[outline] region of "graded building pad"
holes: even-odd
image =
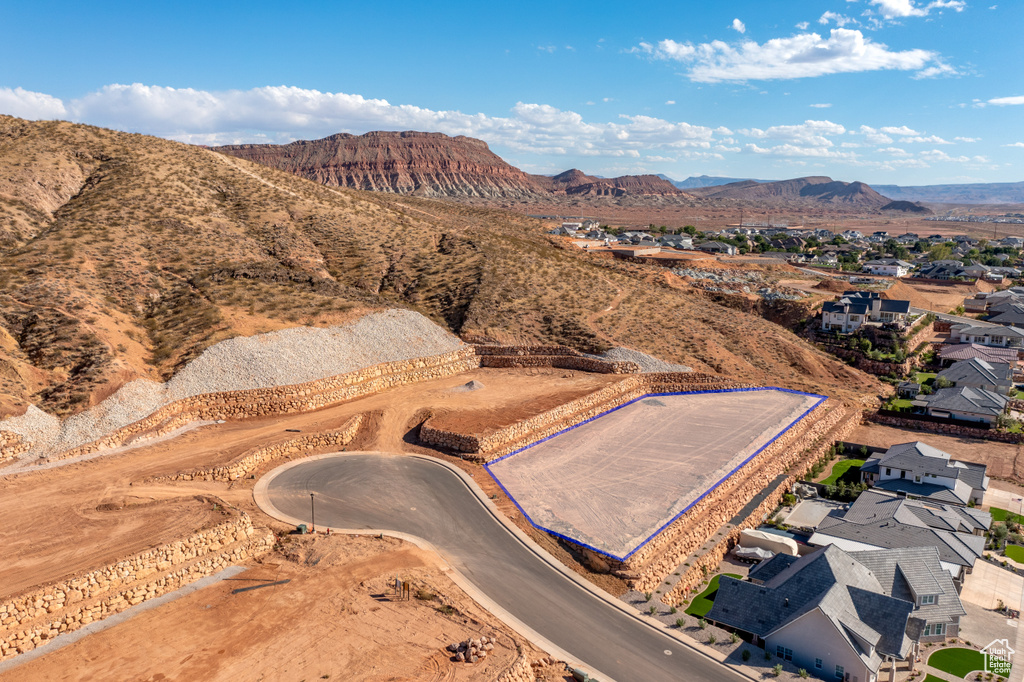
[[[534,526],[622,561],[629,557],[704,496],[717,487],[825,400],[824,396],[772,388],[646,395],[487,464],[487,469]]]

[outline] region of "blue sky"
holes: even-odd
[[[814,174],[875,183],[1011,182],[1024,180],[1024,41],[1024,3],[1016,0],[821,0],[801,2],[645,3],[638,9],[621,3],[449,2],[442,7],[421,3],[281,3],[277,2],[77,3],[44,1],[7,4],[0,53],[0,112],[36,119],[60,118],[198,143],[277,142],[383,129],[436,131],[482,138],[504,159],[530,172],[553,173],[573,167],[598,175],[649,172],[680,178],[702,174],[775,179]]]

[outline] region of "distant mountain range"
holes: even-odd
[[[1024,181],[1014,183],[989,183],[912,186],[880,185],[874,186],[879,192],[895,200],[902,200],[935,203],[974,204],[1024,203]]]
[[[637,204],[674,202],[691,204],[702,200],[731,203],[747,201],[795,208],[812,205],[857,211],[916,210],[890,200],[862,182],[843,182],[820,176],[774,181],[702,176],[675,181],[662,175],[628,175],[610,178],[597,177],[574,168],[553,176],[528,174],[501,159],[481,140],[462,136],[450,137],[441,133],[411,132],[372,132],[357,136],[343,133],[312,141],[298,141],[284,145],[254,144],[215,147],[215,151],[274,167],[326,185],[385,192],[460,199],[511,200],[545,203],[559,197],[609,199]]]

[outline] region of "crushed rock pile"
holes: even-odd
[[[691,368],[686,366],[667,362],[639,351],[623,347],[614,347],[600,355],[592,355],[588,356],[597,359],[611,361],[624,361],[633,362],[640,366],[642,373],[681,372],[690,372]]]
[[[676,268],[671,271],[689,283],[700,281],[703,290],[715,293],[736,294],[755,294],[767,301],[786,300],[800,300],[808,295],[797,290],[781,290],[768,285],[772,282],[760,273],[735,270],[710,271],[685,268]],[[714,286],[716,285],[740,285],[738,286]],[[714,283],[709,286],[706,282]]]
[[[351,324],[329,328],[295,328],[248,337],[238,337],[221,342],[207,349],[165,384],[140,379],[126,385],[101,403],[63,421],[31,405],[24,415],[0,421],[0,430],[16,432],[33,445],[25,457],[47,456],[85,444],[145,417],[160,408],[175,401],[202,394],[293,385],[345,373],[382,363],[439,355],[456,350],[463,345],[459,339],[416,312],[393,309],[368,315]]]
[[[452,656],[454,660],[460,662],[475,663],[479,660],[486,657],[490,651],[494,648],[491,638],[483,636],[479,638],[466,640],[457,644],[449,644],[445,649],[454,656]]]

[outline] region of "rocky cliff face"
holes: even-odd
[[[824,176],[813,176],[788,180],[762,183],[755,181],[745,181],[718,186],[691,189],[690,193],[707,198],[771,202],[811,202],[821,204],[852,206],[874,210],[888,204],[889,200],[864,183],[836,181]]]
[[[566,195],[577,196],[676,196],[685,194],[669,182],[653,175],[629,176],[608,179],[589,176],[576,169],[551,177],[528,174],[507,163],[491,151],[484,141],[463,136],[453,137],[438,133],[406,132],[373,132],[358,136],[341,133],[320,140],[296,142],[284,145],[234,145],[215,148],[220,152],[287,171],[322,184],[366,190],[445,197],[524,198]]]

